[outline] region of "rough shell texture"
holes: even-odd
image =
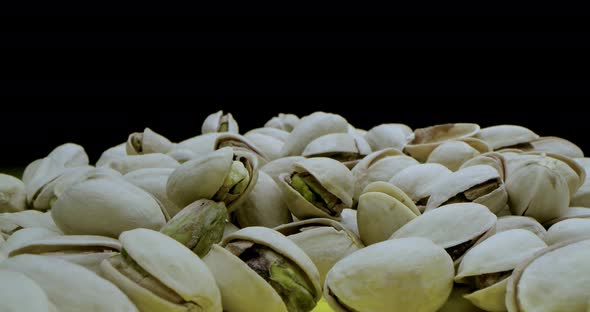
[[[316,112],[312,114],[301,118],[290,134],[282,149],[282,156],[291,156],[300,155],[308,144],[313,140],[323,135],[331,133],[346,133],[348,128],[348,124],[346,120],[339,115],[321,112]]]

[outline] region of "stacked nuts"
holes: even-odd
[[[27,166],[21,178],[0,174],[0,311],[259,311],[280,312],[313,311],[321,300],[338,312],[406,311],[410,312],[449,311],[551,311],[590,312],[590,176],[590,161],[575,144],[559,137],[541,137],[527,128],[515,125],[500,125],[483,128],[473,123],[450,123],[415,129],[400,123],[380,124],[369,130],[357,129],[338,114],[316,112],[300,118],[292,114],[279,114],[260,127],[241,134],[234,116],[219,111],[205,118],[199,135],[176,143],[149,129],[128,135],[127,141],[106,150],[92,166],[83,146],[67,142]]]

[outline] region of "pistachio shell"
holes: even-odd
[[[264,151],[247,138],[238,134],[230,133],[225,133],[218,135],[214,143],[214,149],[216,150],[225,147],[231,147],[235,151],[242,151],[251,153],[256,156],[260,165],[266,164],[270,159],[270,157],[264,153]]]
[[[41,239],[51,238],[52,237],[61,235],[62,234],[43,228],[39,228],[34,227],[22,229],[16,232],[7,239],[5,243],[0,246],[0,258],[3,254],[6,258],[12,250],[17,249],[28,244],[29,242]]]
[[[124,177],[124,179],[154,196],[163,206],[171,217],[177,214],[182,208],[169,199],[167,193],[167,189],[166,189],[168,178],[174,170],[173,168],[144,168],[146,169],[141,169],[128,173]]]
[[[548,227],[558,222],[569,219],[574,218],[590,218],[590,208],[584,207],[571,207],[569,208],[564,210],[562,214],[555,218],[543,223],[544,227]]]
[[[167,155],[171,157],[177,161],[181,164],[186,162],[197,157],[194,152],[186,148],[176,148],[167,153]]]
[[[588,272],[588,266],[590,262],[590,240],[582,240],[580,241],[569,241],[553,245],[540,251],[517,266],[508,282],[506,296],[506,305],[509,312],[526,311],[586,311],[590,289],[587,274],[580,272]]]
[[[66,143],[57,147],[50,152],[47,157],[55,160],[60,166],[67,167],[73,167],[87,165],[89,164],[88,156],[85,151],[83,147],[77,144],[73,143]]]
[[[224,238],[233,233],[239,230],[239,228],[232,223],[230,222],[226,222],[224,230],[223,237]]]
[[[273,117],[265,123],[264,127],[270,127],[280,129],[285,131],[290,132],[296,127],[300,120],[296,115],[292,114],[287,114],[279,113],[278,116]]]
[[[464,298],[464,295],[467,295],[470,291],[469,287],[462,286],[459,284],[454,284],[451,294],[445,303],[437,312],[482,312],[484,311],[475,306],[468,300]]]
[[[445,141],[460,139],[470,137],[476,134],[480,129],[479,125],[471,123],[451,123],[447,124],[442,124],[414,130],[414,138],[404,148],[404,152],[415,158],[421,162],[425,162],[432,151],[435,148]]]
[[[260,150],[262,154],[266,155],[268,160],[273,160],[281,157],[281,150],[284,142],[271,136],[258,133],[246,133],[243,137],[251,142]]]
[[[379,192],[384,193],[394,198],[410,209],[415,216],[419,216],[421,213],[412,200],[408,195],[396,186],[392,184],[387,182],[377,181],[378,182],[373,182],[366,186],[362,193],[371,192]]]
[[[501,312],[506,311],[505,299],[506,287],[508,282],[508,278],[506,278],[501,281],[494,284],[486,288],[479,290],[473,292],[464,296],[468,300],[474,305],[486,311],[496,311]]]
[[[286,142],[289,135],[289,132],[275,128],[271,127],[264,127],[260,128],[256,128],[251,130],[247,132],[244,136],[248,137],[248,135],[253,134],[260,134],[273,137],[274,138],[279,140],[283,143]]]
[[[0,174],[0,212],[14,212],[21,211],[26,209],[26,195],[25,186],[23,182],[17,178],[9,175],[4,174]]]
[[[30,184],[31,180],[42,163],[44,158],[40,158],[33,161],[26,166],[23,172],[21,180],[26,185]]]
[[[119,239],[125,251],[140,267],[184,300],[190,306],[186,307],[182,304],[162,303],[165,299],[159,297],[150,292],[146,293],[146,289],[132,281],[121,273],[107,260],[102,261],[101,268],[106,277],[122,289],[137,306],[143,311],[191,311],[190,307],[195,305],[203,311],[222,311],[220,294],[213,276],[201,259],[183,245],[168,236],[149,229],[136,229],[121,233]]]
[[[574,158],[580,157],[584,157],[584,153],[578,146],[571,142],[565,139],[558,137],[552,136],[547,137],[541,137],[531,142],[530,143],[535,151],[555,153]]]
[[[47,229],[57,233],[61,233],[61,230],[57,227],[52,218],[52,214],[50,212],[44,213],[33,210],[27,210],[13,213],[4,213],[0,214],[0,230],[5,233],[9,234],[22,228],[26,228],[39,227]]]
[[[140,227],[159,230],[165,223],[165,217],[159,204],[150,194],[123,179],[115,178],[88,177],[88,179],[71,186],[53,203],[52,212],[53,220],[64,233],[69,234],[94,235],[117,237],[121,232]]]
[[[78,265],[59,259],[35,255],[20,255],[6,260],[0,263],[0,269],[13,271],[22,273],[39,285],[47,295],[48,299],[61,311],[67,312],[88,311],[92,310],[99,311],[137,311],[137,309],[129,299],[116,286],[89,270]]]
[[[44,291],[31,279],[21,273],[4,270],[0,270],[0,310],[6,312],[44,312],[57,311],[53,305],[48,299]]]
[[[293,156],[300,155],[308,144],[315,139],[323,135],[331,133],[346,133],[348,128],[348,124],[346,120],[339,115],[321,112],[316,112],[302,118],[293,129],[283,147],[281,154],[284,156]]]
[[[420,164],[409,166],[399,172],[390,179],[389,182],[404,191],[415,203],[419,203],[418,206],[425,206],[426,202],[432,191],[432,187],[452,173],[449,169],[439,164],[435,164]],[[418,207],[423,211],[425,207]]]
[[[288,157],[284,157],[273,160],[264,165],[260,166],[260,170],[266,173],[278,184],[280,183],[279,176],[280,174],[290,172],[293,164],[297,162],[305,159],[305,157],[299,156],[290,156]]]
[[[125,146],[127,155],[133,155],[155,153],[167,153],[173,149],[174,145],[173,143],[163,136],[155,132],[148,128],[145,128],[142,134],[138,132],[130,134],[127,141]]]
[[[539,136],[527,128],[515,125],[498,125],[496,126],[492,126],[481,129],[475,136],[477,138],[486,142],[495,150],[520,144],[528,143],[539,138]]]
[[[539,238],[544,239],[547,232],[545,228],[537,221],[534,218],[521,216],[502,216],[497,219],[496,226],[496,233],[498,233],[509,230],[514,229],[522,229],[527,230],[538,236]]]
[[[92,171],[95,168],[91,166],[78,166],[80,167],[67,168],[60,175],[43,186],[43,187],[37,194],[32,202],[32,208],[39,210],[47,210],[51,208],[52,202],[57,199],[55,192],[56,185],[66,184],[69,185],[81,180],[86,176],[88,172]]]
[[[543,152],[529,152],[524,154],[538,155],[540,156],[539,161],[544,163],[553,168],[563,176],[567,183],[570,191],[570,196],[573,196],[586,179],[586,172],[583,166],[571,158],[563,155]]]
[[[264,172],[260,172],[256,184],[244,201],[235,211],[233,217],[234,223],[241,227],[256,226],[275,227],[292,221],[291,214],[284,200],[281,190],[274,180]]]
[[[136,170],[147,168],[177,168],[180,164],[173,158],[165,154],[157,153],[150,153],[152,154],[134,155],[129,155],[122,158],[111,161],[107,166],[111,167],[113,169],[119,171],[122,175]]]
[[[27,199],[28,204],[32,204],[36,198],[43,188],[50,182],[58,177],[62,174],[68,169],[59,163],[55,159],[48,157],[42,159],[39,163],[37,167],[31,175],[31,177],[27,179],[28,183],[25,184]]]
[[[210,114],[204,121],[201,128],[201,132],[204,134],[215,132],[224,132],[239,133],[239,129],[238,125],[236,121],[233,117],[231,113],[224,114],[222,110],[218,111],[218,112]],[[222,129],[222,123],[224,122],[224,118],[226,123],[226,129]]]
[[[571,219],[567,219],[556,223],[549,228],[546,235],[545,240],[549,245],[553,245],[557,243],[573,239],[590,239],[590,219],[585,219],[573,218]]]
[[[503,154],[498,152],[487,152],[489,153],[484,153],[477,156],[467,161],[461,165],[460,169],[472,166],[479,165],[487,165],[491,166],[498,171],[500,176],[503,181],[505,180],[505,160]]]
[[[452,260],[444,250],[425,238],[406,238],[395,240],[389,240],[372,245],[355,252],[336,263],[328,273],[324,287],[326,299],[332,309],[338,312],[351,311],[414,311],[418,312],[435,311],[444,304],[451,292],[453,285],[452,281],[454,272]]]
[[[340,160],[331,155],[340,153],[354,155],[361,158],[370,153],[371,149],[363,138],[358,139],[347,133],[331,133],[317,138],[310,142],[305,148],[302,154],[305,157],[331,157]],[[358,158],[354,160],[341,160],[344,164],[351,163],[349,167],[358,162]]]
[[[104,151],[99,158],[96,163],[96,167],[100,167],[105,166],[109,163],[110,163],[114,160],[118,159],[123,158],[127,155],[126,150],[126,143],[122,143],[120,144],[112,147]]]
[[[180,142],[176,145],[174,150],[186,149],[190,151],[197,157],[207,154],[214,151],[215,147],[214,145],[217,138],[222,133],[215,132],[213,133],[209,133],[196,136]]]
[[[341,214],[341,219],[340,223],[345,227],[352,232],[356,234],[357,237],[361,237],[360,236],[357,223],[357,210],[349,208],[344,208]]]
[[[428,163],[438,163],[443,165],[452,171],[456,171],[460,168],[462,164],[478,155],[491,151],[491,148],[484,142],[480,140],[472,138],[466,138],[464,139],[444,142],[433,150],[426,161]]]
[[[414,139],[414,134],[411,128],[404,124],[382,124],[372,128],[366,133],[365,138],[369,144],[372,150],[376,151],[387,148],[394,148],[400,150],[402,150],[406,144]]]

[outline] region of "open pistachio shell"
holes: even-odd
[[[44,158],[40,158],[33,161],[26,166],[24,170],[21,178],[22,182],[26,185],[30,184],[31,180],[42,163]]]
[[[81,266],[60,259],[36,255],[20,255],[7,259],[0,263],[0,270],[8,270],[22,273],[32,280],[43,289],[50,301],[61,311],[67,312],[88,311],[138,311],[134,304],[129,300],[125,294],[114,285],[93,272]]]
[[[99,273],[99,266],[102,261],[117,252],[121,250],[121,245],[118,240],[107,237],[87,235],[60,235],[47,238],[33,240],[21,245],[17,248],[12,249],[8,254],[9,258],[23,254],[33,254],[59,258],[82,266],[94,272]]]
[[[442,143],[446,141],[460,139],[474,136],[480,129],[479,125],[471,123],[450,123],[448,124],[442,124],[414,130],[414,138],[404,148],[404,152],[415,158],[421,162],[425,162],[432,151]]]
[[[491,212],[496,213],[500,212],[506,205],[508,200],[505,186],[497,171],[493,167],[486,165],[476,165],[461,169],[448,175],[444,178],[439,179],[430,189],[431,193],[427,203],[426,212],[448,203],[461,202],[473,202],[481,204],[489,208]]]
[[[235,210],[251,191],[256,183],[258,176],[258,163],[252,153],[236,151],[229,147],[224,147],[206,155],[184,163],[173,171],[168,178],[167,185],[167,197],[180,207],[184,207],[199,199],[212,199],[218,201],[224,201],[229,212]]]
[[[464,296],[471,292],[470,288],[459,284],[455,284],[451,293],[449,297],[445,303],[437,312],[481,312],[485,311],[481,309],[472,304],[469,300],[465,299]]]
[[[585,312],[588,307],[588,293],[590,293],[590,285],[587,274],[590,263],[590,240],[578,240],[559,243],[543,249],[517,266],[508,282],[506,294],[506,305],[509,312],[540,311],[538,312],[560,311]]]
[[[171,157],[177,161],[181,164],[186,162],[192,159],[196,158],[196,156],[194,152],[186,148],[175,148],[165,154]]]
[[[224,238],[221,245],[214,245],[211,250],[203,259],[215,277],[221,293],[224,310],[229,312],[244,311],[292,312],[297,311],[310,311],[320,299],[322,295],[318,270],[311,260],[300,247],[283,235],[274,230],[263,227],[248,227],[233,233]],[[240,252],[240,243],[246,246],[245,252]],[[265,259],[264,253],[273,257]],[[283,290],[278,292],[275,287]]]
[[[293,215],[300,219],[315,217],[320,217],[339,218],[342,209],[352,207],[352,199],[354,184],[354,178],[349,169],[340,162],[330,158],[322,157],[317,157],[303,160],[295,163],[291,172],[282,174],[278,177],[289,209]]]
[[[151,154],[133,155],[129,155],[119,159],[114,160],[107,164],[110,168],[119,171],[122,175],[136,170],[147,168],[177,168],[180,164],[175,159],[168,155],[160,153],[149,153]]]
[[[521,126],[513,125],[498,125],[482,128],[475,136],[475,137],[486,142],[495,150],[529,143],[539,138],[539,136],[529,129]]]
[[[119,238],[123,248],[123,253],[104,260],[101,264],[101,269],[105,277],[119,287],[135,304],[142,311],[203,311],[222,312],[220,292],[215,285],[214,277],[200,258],[183,245],[168,236],[149,229],[136,229],[121,233]]]
[[[357,209],[357,220],[360,237],[364,244],[368,245],[380,242],[388,239],[396,231],[408,222],[421,214],[413,202],[403,191],[391,184],[386,182],[373,182],[367,186],[359,199],[359,203]]]
[[[389,183],[394,185],[399,188],[413,200],[419,210],[424,211],[432,191],[432,187],[438,183],[438,181],[443,180],[452,173],[449,169],[439,164],[430,163],[432,164],[420,164],[409,166],[396,174],[390,178]]]
[[[257,146],[251,141],[245,137],[241,135],[232,133],[225,133],[218,135],[214,143],[214,150],[220,149],[224,147],[231,147],[235,151],[239,151],[247,153],[251,153],[257,157],[259,165],[261,166],[265,164],[269,161],[270,157],[264,153],[264,151]]]
[[[357,235],[357,237],[361,237],[360,236],[357,223],[357,209],[346,208],[342,210],[340,223],[349,230]]]
[[[100,167],[105,166],[109,163],[116,159],[124,158],[127,154],[126,149],[126,143],[122,143],[120,144],[109,148],[103,152],[99,158],[96,163],[96,167]]]
[[[17,249],[28,244],[33,241],[44,239],[47,239],[52,237],[61,235],[62,234],[43,228],[31,227],[33,228],[26,228],[18,231],[6,239],[6,242],[0,246],[0,259],[3,254],[5,258],[9,255],[12,250]]]
[[[292,222],[292,216],[283,197],[282,191],[274,180],[267,174],[263,172],[259,172],[258,178],[256,184],[253,189],[244,201],[234,212],[232,218],[235,224],[240,227],[257,226],[263,226],[272,228],[287,223]]]
[[[31,175],[24,181],[28,181],[25,185],[27,199],[27,203],[32,204],[45,186],[53,180],[57,178],[67,170],[67,168],[60,164],[54,159],[49,157],[48,157],[41,160],[36,167],[37,167]]]
[[[508,278],[516,266],[539,250],[547,247],[544,241],[529,231],[518,229],[514,229],[495,234],[471,249],[466,253],[462,260],[455,278],[455,282],[470,284],[476,289],[465,297],[475,305],[487,311],[505,311],[505,289]]]
[[[89,177],[88,179],[71,186],[56,200],[52,207],[52,216],[54,221],[65,234],[94,235],[106,236],[116,238],[121,232],[136,228],[149,228],[159,230],[166,222],[165,216],[160,205],[153,196],[136,186],[120,178],[98,177]]]
[[[547,232],[545,228],[536,220],[534,218],[522,216],[513,216],[509,215],[507,216],[503,216],[498,218],[496,224],[496,233],[498,233],[513,229],[522,229],[527,230],[538,236],[540,238],[544,240]]]
[[[306,159],[302,156],[290,156],[288,157],[284,157],[273,160],[264,165],[260,167],[260,171],[267,173],[278,185],[279,183],[279,175],[283,173],[290,172],[294,163]]]
[[[584,157],[584,153],[578,146],[571,142],[565,139],[559,137],[551,136],[546,137],[541,137],[529,143],[532,145],[533,150],[541,152],[548,152],[552,153],[559,154],[569,157],[574,158]]]
[[[260,150],[261,153],[266,157],[268,161],[276,159],[281,157],[281,150],[284,142],[274,137],[267,135],[259,133],[249,133],[244,134],[244,137]]]
[[[57,233],[61,233],[62,232],[53,221],[51,212],[47,212],[45,213],[33,210],[27,210],[13,213],[4,213],[0,214],[0,230],[1,232],[9,235],[21,229],[37,227],[44,228]]]
[[[49,300],[43,290],[31,279],[21,273],[4,270],[0,270],[0,311],[9,312],[48,312],[57,311],[55,307]]]
[[[306,147],[302,154],[305,157],[327,157],[335,159],[342,162],[350,168],[354,167],[358,162],[358,161],[371,152],[371,149],[367,142],[362,138],[356,138],[352,135],[347,133],[334,133],[330,134],[324,135],[310,142]]]
[[[427,239],[419,238],[406,238],[384,241],[359,250],[337,262],[328,273],[324,286],[325,297],[331,308],[338,312],[361,311],[365,312],[390,311],[402,311],[433,312],[438,310],[446,301],[452,291],[454,270],[452,260],[444,250]]]
[[[394,239],[410,237],[421,237],[430,239],[436,244],[446,249],[457,265],[466,251],[467,251],[479,242],[495,233],[495,225],[497,217],[484,206],[480,204],[472,203],[458,203],[443,206],[428,212],[408,222],[393,234],[390,239]]]
[[[277,128],[269,127],[263,127],[261,128],[256,128],[251,130],[247,132],[244,136],[247,137],[252,134],[259,134],[263,135],[270,136],[281,141],[282,143],[286,142],[289,135],[289,132]]]
[[[573,196],[580,187],[586,181],[586,171],[582,165],[571,158],[563,155],[544,152],[527,152],[522,155],[539,155],[538,161],[557,171],[566,180],[570,192],[570,196]]]
[[[274,229],[285,235],[299,246],[311,259],[319,271],[321,285],[323,285],[327,273],[332,267],[337,262],[351,253],[364,247],[357,235],[348,230],[340,222],[325,218],[314,218],[280,225]]]
[[[89,164],[89,159],[83,147],[77,144],[73,143],[66,143],[57,147],[50,152],[47,157],[54,159],[60,165],[64,167],[71,167],[87,165]]]
[[[239,133],[239,129],[238,125],[236,121],[233,117],[231,113],[224,114],[222,110],[218,111],[218,112],[210,114],[204,121],[202,125],[201,130],[202,134],[205,134],[215,132],[224,132]]]
[[[169,199],[167,193],[167,189],[166,189],[168,178],[174,170],[173,168],[146,168],[133,171],[124,175],[124,179],[154,196],[163,206],[166,210],[169,216],[172,217],[178,213],[182,208]]]
[[[467,161],[461,165],[460,169],[472,166],[479,165],[487,165],[491,166],[498,171],[500,176],[503,181],[505,180],[505,160],[503,154],[498,152],[487,152],[489,153],[484,153],[477,156]]]
[[[545,241],[550,245],[573,239],[590,239],[590,219],[576,218],[571,218],[558,222],[554,224],[549,228],[545,237]]]
[[[283,147],[281,153],[283,157],[300,155],[308,144],[315,139],[326,134],[335,133],[346,133],[348,128],[348,122],[341,116],[336,114],[321,112],[316,112],[302,118],[293,129]]]
[[[562,214],[555,218],[545,222],[542,224],[547,228],[548,228],[552,225],[558,222],[569,219],[576,218],[590,218],[590,208],[584,207],[568,207],[570,208],[564,210]]]
[[[65,184],[70,185],[85,178],[88,174],[90,172],[94,170],[94,167],[90,166],[78,166],[80,167],[67,168],[63,171],[61,175],[47,183],[43,187],[34,198],[34,199],[31,203],[33,208],[39,210],[46,210],[50,209],[53,202],[57,199],[57,195],[55,193],[55,186]],[[59,187],[62,189],[64,187]]]
[[[296,127],[300,120],[297,116],[293,114],[289,114],[279,113],[278,116],[273,117],[265,123],[264,127],[268,127],[275,128],[289,132],[290,132]]]
[[[473,138],[466,138],[462,139],[444,142],[433,150],[426,161],[428,163],[438,163],[443,165],[452,171],[456,171],[460,168],[462,164],[476,156],[491,151],[491,148],[483,141]]]
[[[404,124],[382,124],[372,128],[365,134],[365,138],[373,151],[378,151],[387,148],[394,148],[399,150],[403,150],[404,146],[414,138],[414,134],[411,128]]]
[[[19,179],[10,175],[0,174],[0,212],[13,212],[22,211],[26,209],[26,195],[25,186],[23,182]]]
[[[193,153],[195,158],[209,153],[215,151],[215,142],[218,136],[223,133],[214,132],[200,135],[187,139],[176,144],[174,150],[187,150]]]
[[[145,128],[143,132],[137,132],[130,134],[126,143],[125,147],[128,155],[133,155],[155,153],[168,153],[174,148],[174,144],[167,139],[163,136],[155,132],[148,128]]]

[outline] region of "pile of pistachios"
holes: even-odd
[[[483,128],[473,123],[449,123],[414,129],[399,123],[382,124],[366,130],[356,128],[338,114],[319,112],[300,117],[293,114],[279,114],[260,127],[241,134],[233,115],[219,111],[205,118],[199,135],[175,143],[150,129],[122,135],[122,143],[104,151],[93,166],[83,147],[70,142],[54,148],[46,157],[32,161],[19,178],[0,173],[0,311],[147,311],[280,312],[313,311],[321,300],[337,312],[538,311],[590,312],[590,176],[590,161],[576,144],[560,137],[541,137],[530,129],[516,125],[498,125]]]

